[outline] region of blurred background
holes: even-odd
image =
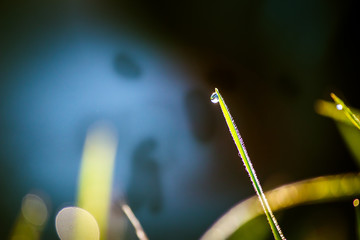
[[[215,87],[219,89],[226,101],[241,133],[264,191],[292,182],[318,176],[358,171],[358,164],[346,145],[333,121],[317,114],[314,109],[314,102],[319,99],[330,101],[330,92],[334,92],[355,108],[360,108],[358,59],[359,51],[359,2],[354,0],[338,1],[309,0],[215,1],[135,1],[123,0],[87,1],[83,0],[67,1],[20,0],[1,2],[0,8],[0,239],[9,239],[18,221],[24,196],[30,193],[42,197],[48,209],[47,220],[41,231],[41,239],[58,239],[55,229],[55,214],[65,206],[76,205],[81,162],[88,129],[100,122],[107,122],[116,137],[116,152],[112,169],[111,203],[126,200],[139,219],[150,239],[197,239],[226,211],[235,204],[255,194],[232,140],[218,105],[210,103],[209,98]],[[303,206],[280,212],[279,222],[288,239],[353,239],[356,235],[356,222],[351,198],[331,203]],[[114,239],[136,239],[131,227],[125,228]],[[118,221],[110,221],[111,228],[116,229]],[[264,238],[272,239],[271,233]]]

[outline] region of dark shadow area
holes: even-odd
[[[137,145],[133,153],[131,164],[131,174],[127,197],[128,197],[129,204],[134,211],[144,206],[149,208],[151,212],[156,213],[162,210],[162,194],[160,173],[160,169],[159,165],[156,161],[152,155],[156,149],[157,145],[156,140],[152,138],[146,138],[141,142]]]
[[[191,129],[191,131],[195,138],[199,141],[205,143],[209,141],[213,138],[216,131],[216,122],[214,118],[214,114],[215,114],[214,110],[209,103],[210,97],[202,91],[198,89],[190,91],[186,93],[185,100],[185,105],[187,116],[188,121]]]

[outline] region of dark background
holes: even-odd
[[[53,221],[56,213],[65,203],[74,203],[78,170],[86,129],[99,119],[108,119],[119,130],[124,148],[119,147],[115,181],[124,182],[121,189],[127,196],[131,207],[144,209],[135,211],[151,239],[197,239],[219,216],[236,203],[254,194],[250,182],[237,154],[218,106],[211,104],[209,97],[215,86],[221,91],[241,132],[258,175],[266,190],[291,182],[317,176],[357,171],[358,167],[345,145],[333,121],[317,115],[313,109],[316,99],[330,100],[329,92],[335,92],[353,107],[360,108],[358,60],[359,52],[359,1],[285,0],[251,1],[89,1],[3,1],[0,5],[0,131],[0,239],[7,238],[19,212],[22,197],[34,188],[46,193],[51,201],[52,210],[43,239],[56,239]],[[355,222],[350,201],[297,208],[286,211],[280,224],[289,239],[306,239],[306,233],[319,229],[317,237],[321,239],[322,230],[337,232],[346,240],[355,236]],[[156,167],[151,167],[149,178],[153,180],[154,192],[142,195],[141,178],[137,179],[136,163],[131,171],[131,161],[140,157],[154,159]],[[143,136],[131,138],[132,120],[143,119],[145,132]],[[161,157],[147,156],[149,151],[161,151]],[[158,112],[164,123],[150,117]],[[150,199],[150,205],[137,201],[137,198]],[[329,211],[336,222],[327,220]],[[127,163],[121,164],[122,154]],[[156,133],[145,129],[157,129]]]

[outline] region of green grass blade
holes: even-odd
[[[215,88],[215,93],[216,91],[217,96],[213,94],[211,99],[214,103],[218,101],[220,105],[222,111],[230,132],[244,164],[246,169],[249,174],[252,183],[256,193],[258,196],[267,218],[274,236],[275,240],[283,240],[285,239],[275,217],[272,212],[261,186],[251,162],[246,150],[244,143],[239,133],[227,106],[226,105],[224,100],[219,92],[217,88]],[[214,97],[216,99],[214,102]]]
[[[347,118],[360,130],[360,122],[358,118],[356,116],[346,105],[342,100],[333,93],[331,93],[331,96],[336,104],[338,109],[343,111]]]

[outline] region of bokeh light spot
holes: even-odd
[[[48,217],[48,211],[45,203],[39,196],[32,194],[28,194],[23,198],[21,211],[25,219],[32,224],[38,226],[42,226],[46,221]]]
[[[61,240],[73,240],[77,239],[98,240],[100,237],[100,233],[99,228],[97,222],[93,216],[87,211],[81,208],[77,207],[65,207],[57,214],[55,223],[56,225],[56,230]]]
[[[356,207],[360,206],[359,205],[359,199],[355,199],[353,202],[353,206]]]

